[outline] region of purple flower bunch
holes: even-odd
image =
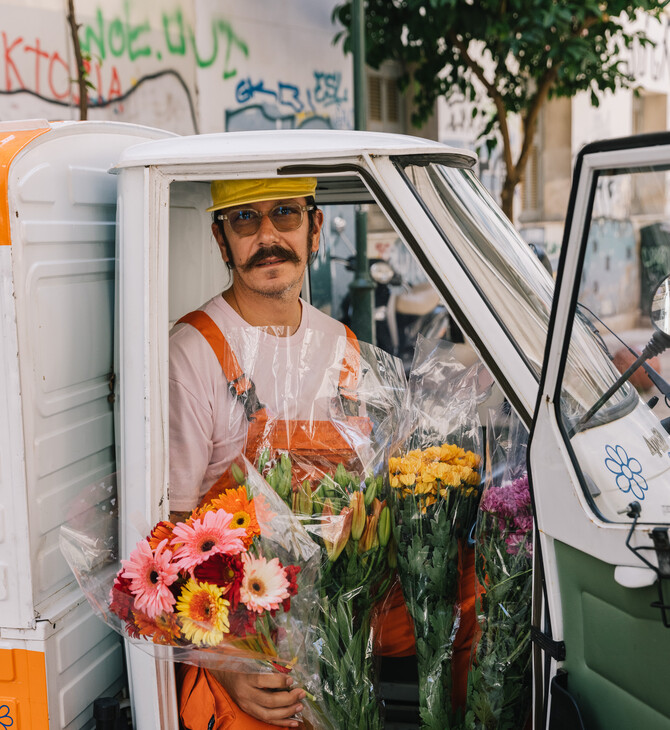
[[[475,568],[479,588],[476,606],[480,635],[474,653],[473,664],[468,675],[468,692],[465,730],[507,730],[524,727],[530,712],[532,679],[530,625],[532,586],[532,535],[533,521],[528,481],[526,475],[498,486],[489,485],[482,496],[475,543]]]
[[[511,555],[516,555],[522,547],[531,555],[532,551],[532,543],[530,536],[533,526],[533,522],[528,477],[525,475],[500,486],[492,486],[485,490],[480,503],[480,511],[497,517],[499,533],[505,536],[506,551]]]

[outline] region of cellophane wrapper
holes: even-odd
[[[466,366],[454,357],[450,343],[419,337],[409,380],[403,418],[389,463],[390,482],[393,501],[398,570],[408,608],[414,623],[418,668],[421,726],[433,730],[444,730],[458,726],[462,719],[452,706],[452,658],[454,641],[460,621],[459,588],[461,552],[476,518],[481,470],[481,427],[477,411],[480,394],[481,365]]]
[[[126,561],[120,562],[118,506],[115,481],[112,477],[91,487],[71,507],[71,519],[61,528],[60,547],[95,613],[128,641],[161,660],[191,664],[210,669],[256,673],[267,671],[290,673],[297,685],[308,691],[303,717],[312,727],[328,729],[334,727],[323,710],[323,696],[315,645],[318,639],[315,629],[318,614],[320,557],[318,547],[296,517],[243,455],[231,465],[233,487],[221,494],[219,502],[205,504],[176,526],[166,521],[139,530],[137,547]],[[264,594],[253,593],[254,581],[259,575],[266,588]]]
[[[386,455],[403,405],[407,381],[400,361],[378,348],[344,338],[337,342],[324,342],[320,333],[308,334],[313,347],[331,349],[335,354],[316,380],[310,351],[293,355],[291,368],[310,373],[310,388],[320,395],[316,401],[300,392],[300,384],[284,388],[284,393],[271,398],[279,407],[265,409],[261,425],[250,425],[246,448],[249,458],[314,541],[321,561],[316,590],[312,648],[323,690],[324,710],[335,727],[345,730],[382,730],[384,712],[379,699],[372,621],[374,613],[383,609],[383,600],[391,583],[393,554],[390,507],[387,503],[388,481],[386,471]],[[286,353],[279,347],[264,353],[279,373],[287,370]],[[238,342],[239,352],[257,347]],[[253,372],[253,357],[244,366],[245,372]],[[298,404],[311,403],[307,412]]]
[[[490,411],[487,423],[487,451],[485,488],[480,502],[475,539],[475,558],[477,589],[477,618],[480,632],[468,678],[468,695],[466,725],[467,730],[483,729],[511,730],[524,727],[530,712],[532,675],[530,630],[531,626],[533,519],[526,463],[528,433],[520,420],[506,404]]]

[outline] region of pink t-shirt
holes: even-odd
[[[243,450],[247,428],[247,420],[242,405],[232,397],[220,365],[210,345],[193,326],[178,323],[170,333],[170,475],[169,494],[171,511],[192,510],[212,485]],[[224,334],[245,375],[254,382],[259,400],[273,417],[289,420],[328,420],[332,399],[336,394],[346,343],[346,331],[343,325],[302,300],[302,316],[299,328],[291,337],[279,337],[247,324],[227,303],[220,294],[201,307]]]

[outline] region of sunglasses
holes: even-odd
[[[216,215],[219,221],[227,221],[235,234],[241,237],[253,235],[259,230],[263,216],[267,215],[278,232],[286,232],[298,229],[302,224],[304,213],[315,209],[316,205],[302,205],[291,203],[280,203],[266,213],[262,213],[252,208],[237,208],[230,210],[225,214]]]

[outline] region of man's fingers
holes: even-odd
[[[262,694],[257,696],[256,700],[259,705],[271,709],[290,710],[302,700],[305,695],[304,690],[297,688],[289,692],[290,691],[278,691],[274,692],[266,690],[257,690]]]
[[[258,689],[286,689],[293,684],[293,679],[283,674],[275,673],[263,673],[261,674],[250,675],[250,680]]]
[[[266,690],[254,689],[247,696],[244,702],[240,702],[240,706],[247,712],[268,723],[274,724],[285,727],[295,727],[298,723],[292,717],[303,710],[303,704],[296,698],[301,694],[305,693],[301,690],[297,689],[290,692],[282,691],[274,692]],[[247,702],[251,703],[248,707]]]
[[[301,712],[303,708],[302,702],[285,707],[274,709],[262,708],[260,713],[262,721],[284,727],[296,727],[298,723],[294,716]]]
[[[306,696],[305,690],[300,687],[289,688],[294,684],[293,679],[282,674],[257,674],[229,673],[225,675],[227,688],[241,709],[259,720],[281,727],[297,727],[300,723],[293,717],[303,709],[302,699]]]

